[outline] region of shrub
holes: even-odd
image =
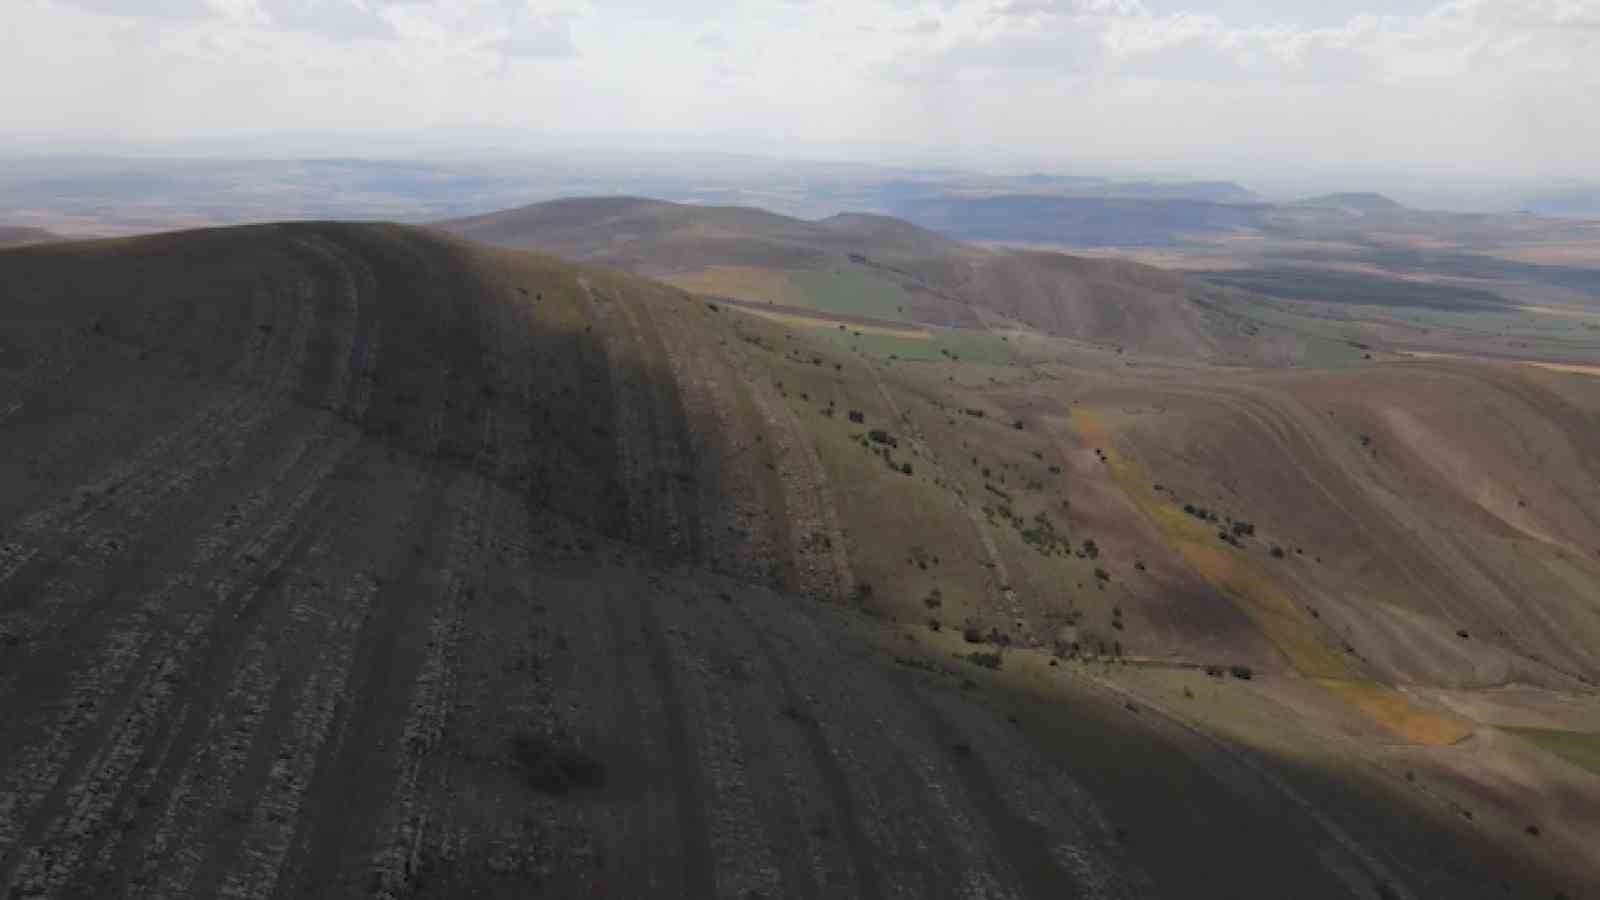
[[[575,787],[597,788],[603,786],[606,780],[606,769],[603,762],[588,755],[575,746],[546,737],[523,734],[512,737],[510,752],[512,760],[522,768],[527,785],[532,789],[542,793],[560,795]]]
[[[1271,549],[1271,554],[1274,558],[1282,559],[1286,556],[1284,549],[1280,546],[1274,545]]]
[[[1233,677],[1243,680],[1249,680],[1253,678],[1253,671],[1249,666],[1235,665],[1230,667],[1229,671]]]
[[[1002,664],[1002,654],[998,651],[989,652],[979,651],[973,651],[967,655],[968,661],[976,665],[986,668],[996,670],[1000,669]]]
[[[848,414],[849,422],[860,424],[864,423],[864,413],[858,410],[849,410]]]
[[[975,625],[969,624],[963,630],[963,638],[967,643],[976,644],[983,643],[984,639],[981,630]]]

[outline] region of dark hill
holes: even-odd
[[[1126,418],[1180,404],[1194,377],[1142,386],[1084,368],[1048,381],[942,387],[653,281],[400,226],[295,223],[0,251],[0,888],[7,896],[498,897],[1465,897],[1506,883],[1550,896],[1550,858],[1499,841],[1519,806],[1471,779],[1473,823],[1452,808],[1456,760],[1499,761],[1495,732],[1462,747],[1389,742],[1364,750],[1374,727],[1274,656],[1264,630],[1329,651],[1291,609],[1261,628],[1151,542],[1154,526],[1117,506],[1107,474],[1125,445],[1200,490],[1202,472],[1312,456],[1297,436],[1342,433],[1268,383],[1243,378],[1180,414]],[[1342,573],[1406,571],[1400,555],[1376,567],[1344,507],[1316,522],[1340,572],[1325,580],[1344,622],[1363,622]],[[1367,448],[1331,454],[1313,484],[1286,470],[1244,482],[1259,507],[1313,508],[1318,486],[1358,477]],[[1506,518],[1560,537],[1589,527],[1543,492],[1528,496],[1566,519]],[[1393,513],[1416,465],[1397,453],[1391,479],[1364,503]],[[1422,449],[1450,445],[1456,421],[1396,423]],[[1067,419],[1068,391],[1080,391],[1126,439],[1101,439],[1085,409]],[[1405,648],[1432,625],[1387,595]],[[1532,808],[1584,816],[1584,794],[1554,789]],[[1327,388],[1346,405],[1395,391],[1352,379]],[[1541,849],[1589,846],[1544,817]],[[1453,375],[1428,397],[1474,395],[1470,373]],[[1381,534],[1395,546],[1426,529],[1397,516]],[[1170,646],[1227,660],[1214,678]],[[1506,375],[1497,410],[1518,409],[1520,382]],[[1588,634],[1577,613],[1561,631],[1574,646]],[[1454,457],[1446,474],[1471,481],[1471,457]],[[1532,770],[1557,788],[1584,774]],[[1212,527],[1169,516],[1215,547]],[[1339,686],[1382,699],[1378,683]],[[1384,634],[1357,631],[1365,652]]]

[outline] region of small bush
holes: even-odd
[[[963,630],[963,637],[966,642],[972,644],[979,644],[984,642],[984,638],[980,629],[975,625],[968,624]]]
[[[1002,664],[1002,654],[998,651],[991,652],[975,651],[968,654],[967,658],[969,662],[982,667],[995,670],[1000,669]]]
[[[541,793],[560,795],[575,787],[598,788],[606,783],[606,769],[604,763],[570,744],[541,736],[518,734],[511,739],[510,757],[522,770],[528,787]]]
[[[1245,680],[1249,680],[1253,678],[1253,671],[1249,666],[1235,665],[1230,667],[1229,671],[1232,676],[1238,679]]]
[[[850,410],[848,413],[848,418],[850,422],[860,424],[864,423],[864,413],[858,410]]]

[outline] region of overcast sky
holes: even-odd
[[[1459,175],[1600,176],[1600,0],[709,0],[0,0],[0,135],[149,139],[294,130],[395,131],[473,127],[524,129],[546,137],[607,135],[751,151],[889,162],[950,161],[1001,167],[1017,163],[1240,172],[1298,166],[1416,169]]]

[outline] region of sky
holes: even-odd
[[[1179,171],[1234,176],[1308,168],[1427,172],[1443,177],[1600,178],[1600,0],[609,0],[0,0],[0,137],[72,144],[301,132],[470,134],[473,128],[522,133],[534,141],[582,140],[892,164],[945,164],[1007,169]]]

